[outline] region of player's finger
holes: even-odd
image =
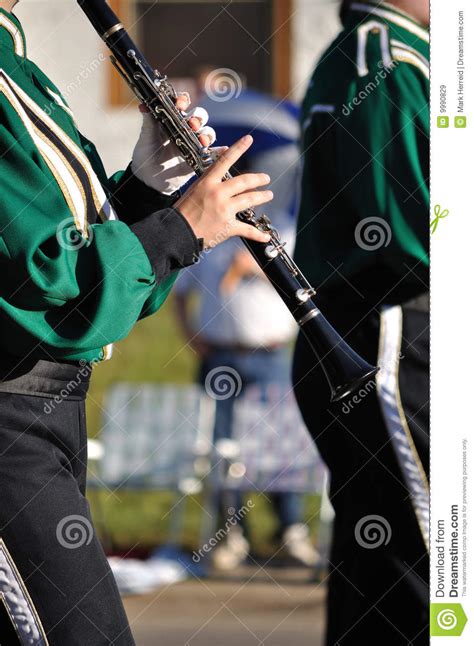
[[[211,156],[212,160],[215,162],[221,155],[227,151],[229,147],[227,146],[217,146],[209,149],[209,151],[208,151]]]
[[[191,99],[189,93],[185,92],[178,94],[175,101],[176,105],[177,108],[182,111],[185,112],[187,111],[191,103]]]
[[[273,192],[269,190],[264,191],[256,191],[244,193],[233,198],[232,201],[233,208],[238,212],[244,211],[251,208],[270,202],[273,198]]]
[[[253,139],[250,135],[246,135],[231,146],[226,152],[221,155],[208,172],[208,178],[217,181],[221,181],[224,176],[229,170],[250,147],[253,143]]]
[[[188,122],[190,126],[194,131],[198,131],[205,126],[208,122],[209,118],[209,114],[203,107],[197,107],[188,114]]]
[[[236,176],[230,179],[225,182],[225,188],[226,194],[230,197],[258,188],[260,188],[269,184],[271,180],[270,176],[264,173],[248,173]]]
[[[270,241],[270,235],[259,230],[254,226],[243,223],[236,220],[236,225],[232,227],[232,235],[247,238],[247,239],[265,243]]]
[[[216,140],[216,133],[214,129],[208,126],[206,126],[200,130],[198,136],[199,140],[203,146],[208,147],[212,145]]]

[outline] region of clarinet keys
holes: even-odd
[[[297,290],[295,295],[296,295],[297,300],[301,303],[305,303],[309,300],[314,296],[316,295],[316,290],[312,287],[308,288],[302,288]]]

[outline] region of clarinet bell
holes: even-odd
[[[349,346],[319,311],[319,315],[314,317],[301,328],[303,333],[314,352],[329,384],[331,395],[330,399],[332,403],[339,401],[362,388],[375,377],[379,369],[365,361],[359,354]]]

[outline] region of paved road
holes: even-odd
[[[165,588],[149,595],[126,598],[125,605],[138,646],[322,646],[324,588],[307,581],[307,575],[297,570],[289,570],[248,568],[238,572],[231,578],[221,579],[192,580]]]

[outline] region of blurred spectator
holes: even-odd
[[[199,380],[204,386],[211,371],[236,370],[242,383],[241,395],[249,385],[267,386],[274,383],[290,387],[290,374],[288,344],[296,337],[294,321],[258,266],[240,242],[231,241],[214,249],[197,265],[180,276],[175,290],[177,316],[187,341],[200,358]],[[285,100],[280,102],[254,91],[243,90],[238,79],[220,78],[208,69],[201,77],[201,85],[207,93],[199,99],[210,115],[217,133],[219,145],[227,145],[242,135],[251,132],[255,143],[239,169],[249,171],[254,168],[271,176],[274,201],[265,211],[282,233],[284,240],[294,239],[294,218],[297,199],[298,173],[298,110]],[[278,538],[285,547],[286,553],[308,566],[317,564],[317,553],[310,540],[308,529],[303,523],[303,495],[290,493],[276,493],[271,496],[280,524]],[[246,557],[249,546],[241,527],[235,527],[229,534],[226,542],[213,551],[214,564],[222,569],[232,569]],[[232,436],[233,407],[235,397],[217,400],[214,441]],[[225,505],[240,509],[239,494],[225,495]],[[196,319],[192,312],[192,298],[198,296],[198,311]],[[230,93],[225,100],[226,87]]]

